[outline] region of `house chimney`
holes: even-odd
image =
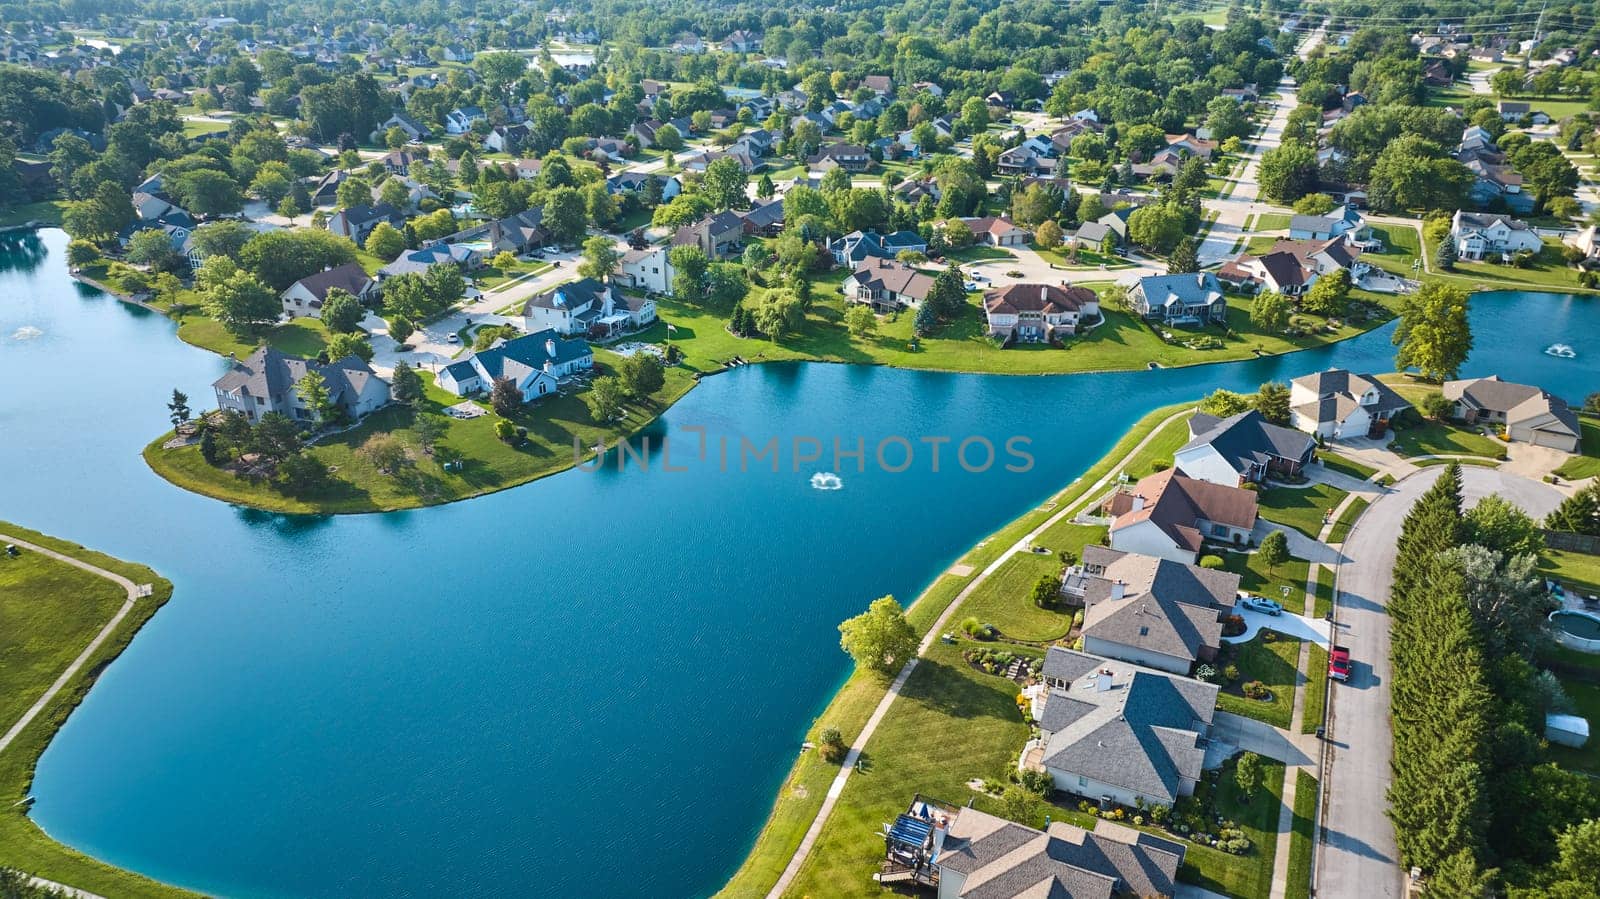
[[[543,364],[543,372],[550,373],[553,369],[553,363],[550,359],[546,359]]]
[[[1108,692],[1112,687],[1113,675],[1109,669],[1102,669],[1097,673],[1096,680],[1096,692]]]
[[[1146,498],[1141,494],[1134,494],[1131,500],[1131,511],[1140,511],[1146,506]]]
[[[556,344],[555,339],[551,338],[546,340],[545,345],[545,350],[548,356],[553,359],[556,354]]]
[[[1111,583],[1110,598],[1114,600],[1119,600],[1125,597],[1125,581],[1118,579]]]

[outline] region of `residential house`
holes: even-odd
[[[337,187],[350,177],[348,173],[341,169],[336,169],[317,179],[310,191],[310,198],[313,206],[331,206],[337,202]]]
[[[1553,448],[1570,453],[1580,452],[1582,433],[1577,417],[1565,401],[1536,386],[1503,382],[1497,375],[1484,378],[1447,381],[1442,388],[1443,396],[1455,404],[1454,415],[1470,424],[1484,423],[1502,429],[1510,440]]]
[[[484,138],[484,146],[491,151],[507,153],[514,155],[525,145],[531,133],[525,124],[495,125]]]
[[[761,51],[763,44],[763,36],[743,29],[730,33],[722,42],[723,49],[728,52],[739,53],[756,53]]]
[[[1600,257],[1600,228],[1591,225],[1565,238],[1565,243],[1582,253],[1584,257],[1584,262],[1591,263]]]
[[[725,150],[708,150],[685,158],[682,162],[683,170],[702,174],[708,169],[711,163],[723,158],[731,158],[737,162],[744,173],[749,174],[766,167],[765,161],[751,154],[748,148],[744,146],[731,145]]]
[[[706,52],[708,47],[699,35],[692,32],[684,32],[677,37],[671,46],[671,50],[675,53],[684,54],[701,54]]]
[[[1031,142],[1025,142],[1002,152],[998,159],[999,172],[1004,175],[1047,175],[1054,172],[1056,164],[1053,146],[1046,140],[1044,149]]]
[[[674,273],[668,258],[668,247],[653,246],[642,249],[630,249],[623,254],[617,280],[623,285],[655,294],[670,294]]]
[[[1098,323],[1101,317],[1098,294],[1088,288],[1064,283],[1060,285],[1018,283],[987,291],[983,301],[989,334],[1009,344],[1013,342],[1041,342],[1058,339],[1075,334],[1081,324]]]
[[[1169,897],[1177,894],[1176,872],[1183,862],[1185,846],[1102,818],[1090,830],[1057,820],[1041,831],[967,806],[934,810],[919,796],[908,812],[886,827],[887,858],[896,869],[909,869],[920,883],[937,883],[937,899],[989,899],[993,897],[1060,897],[1064,899],[1109,899],[1114,896]]]
[[[468,106],[451,110],[445,116],[445,123],[447,134],[458,135],[469,133],[476,122],[485,119],[486,115],[480,107],[474,106]]]
[[[664,203],[678,196],[682,191],[682,179],[676,175],[663,176],[658,174],[628,171],[616,174],[607,179],[608,192],[614,195],[629,192],[637,193],[642,196],[647,190],[647,183],[653,180],[661,183],[661,198]]]
[[[1033,702],[1033,715],[1040,724],[1040,736],[1026,747],[1022,764],[1049,772],[1059,790],[1097,802],[1110,802],[1132,807],[1155,804],[1168,806],[1193,793],[1203,773],[1204,745],[1214,719],[1218,686],[1052,645],[1047,652],[1042,670],[1046,687]]]
[[[1473,213],[1459,210],[1452,219],[1451,239],[1455,244],[1458,258],[1466,260],[1480,260],[1492,255],[1508,257],[1520,251],[1540,252],[1543,247],[1542,239],[1525,221],[1497,214]]]
[[[1050,140],[1058,154],[1068,152],[1073,141],[1084,133],[1097,133],[1099,129],[1095,123],[1081,119],[1069,119],[1060,126],[1050,133]]]
[[[550,329],[564,335],[588,335],[599,339],[645,327],[657,319],[654,300],[629,298],[613,284],[605,284],[590,278],[583,278],[535,295],[524,304],[523,315],[528,331]]]
[[[1297,240],[1325,240],[1337,238],[1359,245],[1370,239],[1370,228],[1358,211],[1347,205],[1321,215],[1306,215],[1298,214],[1291,217],[1288,237]]]
[[[375,291],[375,283],[358,263],[348,263],[306,276],[290,285],[281,295],[284,314],[292,318],[302,316],[320,319],[322,306],[330,290],[336,288],[343,290],[359,300],[367,300]]]
[[[1514,101],[1500,100],[1497,105],[1497,110],[1503,122],[1512,123],[1519,121],[1524,117],[1530,114],[1531,108],[1530,103],[1522,101]]]
[[[1102,504],[1102,512],[1111,519],[1109,534],[1111,548],[1189,564],[1196,561],[1206,541],[1242,546],[1248,544],[1258,516],[1257,493],[1234,486],[1191,479],[1174,467],[1148,476],[1133,485],[1117,488]]]
[[[378,125],[373,134],[373,138],[376,142],[391,128],[399,128],[405,133],[408,140],[418,141],[425,140],[431,136],[431,130],[404,112],[397,112]]]
[[[782,201],[777,199],[762,200],[757,198],[751,202],[751,207],[747,210],[741,210],[736,213],[742,221],[744,233],[748,236],[775,237],[782,231],[784,222],[784,210]]]
[[[390,385],[376,374],[366,362],[353,355],[326,364],[289,355],[269,346],[261,346],[245,359],[233,361],[226,373],[213,383],[219,410],[241,413],[250,423],[257,423],[265,414],[278,413],[297,421],[313,421],[316,413],[308,407],[297,389],[299,383],[308,373],[321,374],[331,402],[349,419],[357,420],[391,402]]]
[[[672,246],[696,245],[713,260],[729,256],[741,249],[741,242],[744,235],[744,222],[736,212],[724,211],[706,216],[697,222],[677,229],[671,241]]]
[[[894,90],[892,77],[887,75],[866,75],[861,82],[862,86],[869,88],[879,97],[891,96]]]
[[[402,148],[389,151],[377,161],[389,175],[406,175],[415,163],[428,161],[429,157],[428,153],[424,150]]]
[[[1084,652],[1185,676],[1197,662],[1214,662],[1220,647],[1223,622],[1232,614],[1241,578],[1235,573],[1202,568],[1192,563],[1091,545],[1084,548],[1082,563],[1064,575],[1062,592],[1085,604],[1082,633]]]
[[[1201,272],[1142,277],[1129,291],[1129,305],[1135,312],[1145,318],[1157,320],[1170,325],[1203,324],[1211,322],[1226,323],[1227,305],[1221,284],[1214,273]]]
[[[1297,477],[1314,456],[1316,441],[1304,432],[1270,423],[1255,409],[1221,419],[1197,411],[1188,422],[1190,440],[1174,454],[1173,464],[1188,477],[1226,486],[1237,486],[1244,482],[1261,483],[1271,475]]]
[[[562,339],[554,330],[546,329],[510,340],[500,339],[484,351],[472,352],[440,369],[435,382],[439,387],[458,397],[490,392],[498,379],[509,379],[515,384],[526,403],[556,393],[560,381],[593,367],[592,349],[585,341]]]
[[[483,264],[484,255],[479,249],[466,245],[441,241],[413,250],[405,251],[397,258],[379,269],[377,276],[380,283],[391,277],[402,274],[424,274],[435,265],[454,265],[463,270],[475,269]]]
[[[928,248],[926,242],[916,231],[897,231],[883,236],[874,231],[856,231],[835,240],[828,247],[838,265],[854,266],[868,259],[875,258],[889,260],[897,259],[901,252],[911,252],[926,253]]]
[[[814,169],[821,170],[840,168],[853,173],[864,172],[870,167],[872,160],[867,148],[858,145],[841,142],[825,145],[815,154],[807,159],[807,165]]]
[[[857,264],[855,268],[844,280],[843,289],[847,301],[871,305],[875,311],[886,313],[909,307],[917,309],[932,290],[935,282],[934,278],[910,265],[890,259],[868,257]]]
[[[1294,379],[1291,384],[1290,405],[1290,423],[1292,427],[1321,438],[1331,440],[1379,435],[1395,416],[1411,408],[1411,404],[1375,377],[1342,369],[1329,369]]]
[[[985,216],[983,217],[963,217],[958,219],[969,228],[978,243],[996,247],[1023,246],[1031,239],[1031,233],[1004,216]]]
[[[368,236],[380,223],[387,223],[396,228],[403,228],[406,221],[405,213],[390,204],[380,202],[372,205],[357,205],[338,210],[327,220],[327,231],[348,238],[358,245],[364,245]]]

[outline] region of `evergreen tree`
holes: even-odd
[[[1190,273],[1199,271],[1199,263],[1197,253],[1198,247],[1194,237],[1187,237],[1179,242],[1169,257],[1168,266],[1168,274]]]

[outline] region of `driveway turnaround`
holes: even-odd
[[[1274,616],[1249,609],[1240,604],[1235,604],[1234,613],[1243,619],[1246,629],[1242,634],[1232,637],[1223,637],[1224,642],[1235,644],[1246,643],[1253,639],[1261,629],[1273,630],[1302,641],[1311,641],[1325,648],[1330,644],[1330,625],[1328,621],[1286,611]]]
[[[1316,876],[1317,896],[1397,899],[1404,894],[1394,831],[1386,815],[1392,745],[1389,690],[1390,682],[1388,599],[1401,524],[1412,505],[1438,478],[1443,468],[1437,465],[1410,475],[1374,501],[1343,544],[1346,560],[1338,566],[1335,641],[1351,649],[1353,669],[1349,683],[1334,685],[1327,736],[1329,754],[1323,785],[1326,799]],[[1558,505],[1563,495],[1551,486],[1498,470],[1466,466],[1462,468],[1464,504],[1468,509],[1484,496],[1497,494],[1541,519]]]

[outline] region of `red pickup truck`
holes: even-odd
[[[1335,645],[1330,648],[1328,671],[1329,676],[1337,681],[1344,682],[1348,681],[1351,673],[1351,659],[1348,647]]]

